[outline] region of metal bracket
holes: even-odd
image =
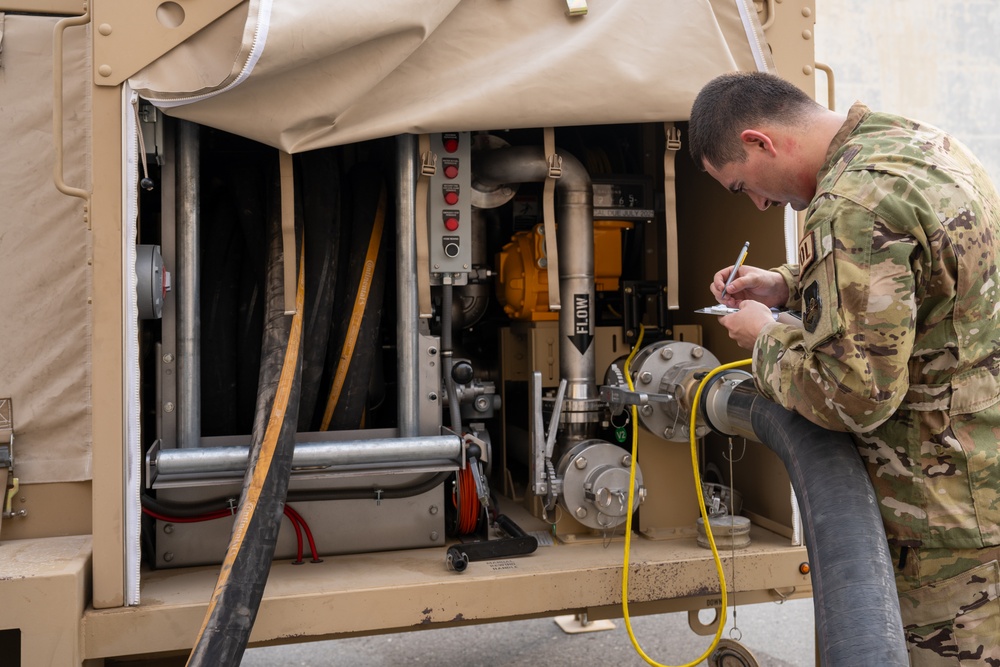
[[[531,414],[529,420],[529,445],[531,449],[530,464],[531,490],[535,495],[544,496],[548,489],[548,477],[546,471],[544,455],[545,449],[545,437],[542,407],[542,381],[540,372],[534,371],[529,386],[529,404],[531,408]]]
[[[12,511],[12,502],[19,489],[19,479],[14,476],[14,433],[12,399],[8,398],[0,398],[0,469],[6,469],[3,482],[4,493],[2,498],[3,508],[2,514],[3,518],[19,518],[27,515],[27,510],[23,509],[17,512]]]
[[[161,0],[102,0],[93,4],[94,74],[95,84],[101,86],[116,86],[237,6],[243,0],[216,0],[212,2],[196,2],[192,0],[174,0],[166,3]]]
[[[553,507],[559,492],[559,484],[551,458],[553,454],[567,383],[565,378],[561,379],[554,402],[547,430],[544,423],[542,407],[543,403],[541,372],[535,371],[532,375],[532,381],[529,387],[529,400],[532,410],[529,426],[529,437],[531,449],[530,470],[532,481],[532,492],[539,496],[547,496],[549,506]]]

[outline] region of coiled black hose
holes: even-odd
[[[345,232],[349,232],[351,242],[343,244],[350,250],[346,258],[346,275],[340,279],[334,310],[338,315],[333,320],[326,366],[332,370],[328,379],[326,396],[317,407],[320,430],[352,430],[362,426],[368,402],[370,384],[376,356],[381,354],[380,329],[384,298],[386,267],[385,228],[387,204],[387,194],[381,174],[373,165],[363,163],[353,168],[343,189],[345,210],[343,217]]]

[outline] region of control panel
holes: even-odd
[[[431,284],[449,284],[466,285],[471,267],[471,227],[472,223],[471,206],[471,135],[467,132],[437,133],[430,136],[430,148],[438,157],[436,173],[430,177],[428,196],[428,232]]]

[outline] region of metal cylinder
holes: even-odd
[[[703,391],[701,403],[701,414],[712,429],[727,436],[738,436],[757,441],[750,419],[752,403],[761,396],[756,389],[751,375],[745,371],[732,369],[721,373],[713,378],[709,386]]]
[[[750,413],[755,401],[761,398],[753,382],[753,378],[745,371],[732,370],[718,374],[719,381],[712,383],[702,395],[701,406],[701,414],[713,429],[724,435],[737,436],[751,440],[759,440],[750,419]]]
[[[176,285],[177,311],[177,357],[178,361],[177,396],[177,443],[180,448],[199,447],[201,435],[201,390],[200,301],[199,297],[200,279],[200,265],[198,252],[200,232],[200,203],[199,126],[187,121],[180,121],[177,144],[177,229],[176,233],[177,275]]]
[[[341,466],[376,465],[448,460],[461,462],[462,442],[458,436],[445,436],[392,438],[388,439],[300,443],[295,446],[291,469],[322,469]],[[248,465],[249,446],[227,446],[187,450],[171,449],[159,450],[149,462],[158,475],[197,475],[209,473],[243,473]]]
[[[416,231],[416,217],[417,144],[415,135],[405,134],[397,136],[398,179],[396,185],[396,211],[397,229],[396,240],[397,330],[396,337],[398,361],[398,426],[402,437],[416,436],[419,431],[419,378],[417,364],[420,358],[418,329],[419,309],[416,283],[413,279],[417,272]]]

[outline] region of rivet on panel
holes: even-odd
[[[110,77],[112,73],[112,69],[110,65],[104,64],[99,67],[98,70],[99,75],[103,77]]]
[[[805,75],[812,75],[813,71],[813,67],[808,65],[804,65],[806,66],[803,66],[802,71]]]
[[[803,7],[801,11],[803,17],[809,17],[813,14],[811,8],[807,7]]]
[[[99,26],[98,30],[101,35],[106,36],[110,35],[112,32],[112,26],[107,23],[103,23]]]
[[[812,36],[812,34],[810,30],[803,30],[802,33],[802,38],[805,40],[811,40]]]

